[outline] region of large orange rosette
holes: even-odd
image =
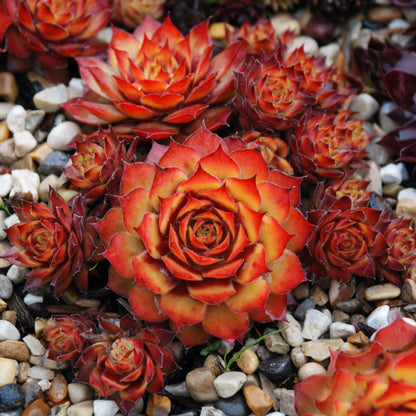
[[[84,123],[95,125],[122,123],[124,132],[130,132],[153,139],[162,139],[178,133],[181,127],[192,122],[200,125],[203,119],[207,126],[213,129],[225,124],[231,110],[227,107],[219,105],[229,99],[234,94],[233,72],[240,69],[245,60],[245,53],[242,48],[242,42],[234,43],[213,57],[214,44],[208,33],[209,21],[196,25],[185,38],[167,17],[162,24],[148,15],[139,27],[131,34],[113,27],[113,35],[108,52],[108,62],[98,58],[77,58],[81,76],[90,90],[84,98],[75,98],[62,105],[74,118]]]
[[[118,206],[110,209],[96,227],[107,248],[104,255],[112,264],[108,287],[116,292],[127,296],[137,318],[157,322],[169,320],[184,345],[194,345],[206,340],[209,334],[232,342],[248,331],[251,320],[263,322],[284,318],[288,293],[306,279],[298,258],[295,253],[303,247],[311,226],[297,207],[300,194],[300,180],[277,170],[270,170],[258,149],[242,149],[229,151],[225,141],[202,126],[182,144],[173,141],[168,147],[155,143],[145,162],[125,164],[122,180]]]
[[[356,351],[332,352],[328,373],[323,375],[312,375],[295,387],[295,407],[299,416],[410,416],[416,414],[416,327],[407,322],[399,316],[398,310],[393,310],[397,318],[390,325],[381,329],[377,332],[373,342],[369,343],[365,348]]]

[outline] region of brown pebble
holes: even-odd
[[[149,397],[146,410],[146,415],[151,416],[165,416],[169,415],[171,408],[171,402],[169,398],[163,395],[154,394]]]
[[[7,310],[3,312],[2,311],[1,319],[4,320],[8,321],[14,325],[16,325],[17,321],[17,311]]]
[[[8,128],[7,123],[6,121],[2,121],[1,123],[0,121],[0,142],[1,142],[8,139],[10,134],[10,132]]]
[[[50,401],[56,403],[60,402],[66,398],[68,391],[68,385],[66,380],[62,373],[58,373],[54,378],[51,383],[51,384],[50,388],[46,391],[46,395]]]
[[[0,72],[0,97],[4,99],[6,102],[10,102],[14,103],[17,98],[19,93],[15,78],[13,74],[9,72]]]
[[[47,405],[43,399],[38,399],[33,402],[23,411],[22,416],[47,416],[49,412],[50,407]]]
[[[265,391],[259,387],[255,386],[247,386],[242,390],[248,406],[253,412],[257,416],[265,416],[272,407],[273,406],[273,402],[269,394]]]
[[[375,22],[389,22],[395,19],[401,18],[402,14],[399,8],[386,6],[381,6],[377,7],[374,7],[369,11],[368,16],[369,19]]]
[[[369,342],[367,336],[361,331],[358,332],[348,337],[347,342],[361,347],[367,345]]]
[[[0,356],[17,360],[18,361],[28,361],[30,356],[29,350],[25,343],[21,341],[10,340],[0,341]]]

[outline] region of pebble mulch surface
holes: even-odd
[[[223,355],[231,347],[224,342],[217,350],[205,357],[200,354],[200,346],[185,351],[178,342],[171,345],[182,368],[166,379],[165,391],[159,395],[145,395],[132,414],[196,416],[247,415],[296,416],[293,403],[295,383],[313,374],[325,373],[331,350],[352,350],[367,344],[375,330],[387,325],[391,308],[400,308],[403,316],[411,320],[416,319],[416,282],[408,279],[401,288],[388,283],[354,279],[349,284],[341,284],[333,280],[323,280],[316,283],[303,283],[292,292],[297,303],[288,307],[287,321],[256,328],[245,341],[246,345],[266,333],[280,328],[285,331],[270,336],[245,351],[228,372],[223,373]],[[67,313],[83,311],[98,311],[103,304],[103,297],[83,299],[68,292],[60,305],[46,296],[27,294],[22,291],[27,270],[0,259],[0,416],[108,416],[121,415],[115,401],[99,399],[88,385],[73,382],[71,370],[66,363],[58,363],[49,359],[42,341],[42,329],[50,313]],[[68,85],[54,85],[33,72],[16,76],[8,72],[0,72],[0,167],[7,168],[0,171],[0,204],[24,196],[28,199],[47,202],[49,186],[54,186],[67,200],[73,196],[60,169],[69,162],[69,143],[74,136],[82,131],[81,126],[60,111],[60,104],[83,93],[81,79],[73,78]],[[374,137],[368,148],[368,168],[357,173],[361,178],[370,181],[370,189],[381,197],[374,203],[389,204],[398,215],[414,219],[416,215],[416,180],[412,165],[396,163],[389,153],[377,144],[377,140],[396,126],[388,116],[392,103],[380,106],[369,94],[363,93],[356,96],[351,106]],[[383,5],[376,5],[348,26],[350,39],[365,42],[371,33],[391,32],[397,43],[404,41],[400,32],[416,19],[416,10],[394,8]],[[334,63],[346,49],[342,39],[322,45],[301,33],[309,14],[301,11],[295,14],[281,13],[272,18],[278,32],[291,28],[297,33],[296,45],[303,44],[308,52],[326,57],[328,65]],[[10,247],[5,230],[19,219],[0,209],[0,256]],[[213,36],[221,27],[216,24],[211,28]],[[233,353],[243,347],[235,345]]]

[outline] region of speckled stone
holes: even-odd
[[[11,383],[7,384],[0,388],[0,412],[14,410],[18,408],[23,405],[24,401],[25,395],[22,389],[18,384]]]
[[[29,360],[30,354],[29,350],[25,343],[21,341],[13,340],[5,340],[0,342],[0,356],[7,358],[13,359],[19,361],[25,361]]]
[[[65,399],[67,395],[68,391],[68,384],[65,377],[62,373],[58,373],[52,380],[50,388],[45,392],[48,399],[55,403],[57,403]]]

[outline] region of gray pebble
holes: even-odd
[[[306,312],[310,309],[314,309],[314,308],[316,304],[314,300],[309,298],[307,298],[302,302],[298,305],[293,314],[295,318],[302,320],[304,320],[306,315]]]
[[[62,168],[66,166],[69,160],[69,156],[65,153],[61,151],[57,150],[49,154],[41,163],[38,170],[40,174],[47,176],[53,174],[58,176],[62,174]]]
[[[2,274],[0,274],[0,298],[4,299],[5,300],[9,299],[12,296],[13,292],[13,284],[10,279],[6,276]]]

